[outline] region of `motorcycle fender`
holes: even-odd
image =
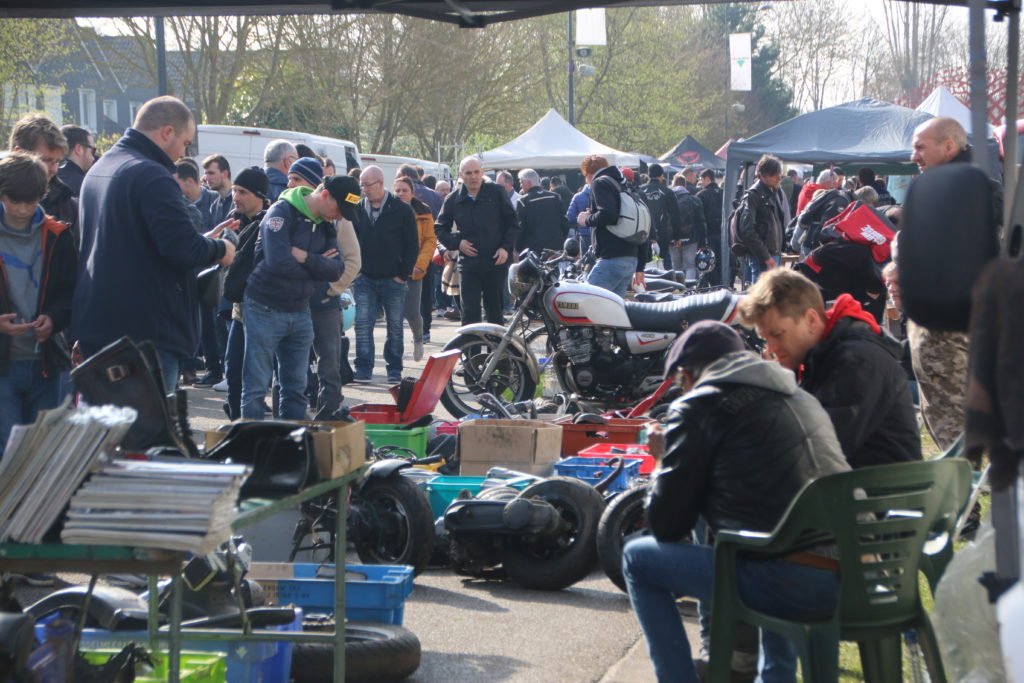
[[[412,463],[406,460],[396,458],[392,459],[387,459],[374,462],[369,468],[364,478],[364,482],[373,479],[386,479],[400,470],[412,466]]]
[[[513,335],[509,342],[508,351],[517,357],[526,360],[534,384],[539,381],[540,375],[538,362],[521,337]],[[474,335],[484,339],[491,340],[496,343],[505,333],[507,328],[491,323],[476,323],[462,327],[457,330],[457,335]],[[445,346],[445,350],[450,350],[449,346]]]

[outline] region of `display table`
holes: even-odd
[[[149,630],[150,650],[157,651],[159,642],[168,641],[168,681],[178,683],[180,675],[180,656],[183,633],[191,640],[209,641],[282,642],[325,643],[334,645],[334,681],[344,681],[345,663],[345,571],[335,571],[335,605],[336,627],[334,632],[285,632],[273,630],[253,630],[243,610],[242,629],[215,629],[181,628],[182,608],[181,571],[188,558],[188,553],[141,548],[52,544],[0,544],[0,571],[55,572],[77,572],[91,574],[90,593],[99,575],[113,573],[143,574],[149,577]],[[316,484],[296,494],[279,499],[242,501],[241,508],[231,527],[237,530],[302,503],[337,491],[339,500],[334,542],[336,564],[343,566],[346,543],[347,501],[346,489],[366,470],[362,467],[341,477]],[[170,575],[171,579],[169,624],[159,629],[157,578]]]

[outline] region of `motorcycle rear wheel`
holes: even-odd
[[[417,636],[412,632],[400,626],[379,623],[353,622],[345,623],[346,638],[345,653],[346,660],[345,681],[395,681],[404,679],[416,671],[421,661],[421,645]],[[333,680],[333,663],[334,649],[332,645],[297,643],[293,646],[291,676],[296,683],[320,683]],[[332,622],[328,628],[335,628]]]
[[[433,514],[426,495],[416,484],[396,473],[386,478],[367,481],[357,493],[353,492],[352,505],[368,505],[377,523],[376,534],[371,538],[355,539],[356,551],[361,561],[368,564],[407,564],[413,566],[415,575],[419,575],[427,566],[433,549],[434,539]]]
[[[462,356],[440,398],[442,404],[454,418],[462,418],[469,414],[482,413],[487,409],[475,398],[478,393],[489,392],[507,404],[533,399],[536,386],[527,360],[519,357],[506,350],[491,375],[481,387],[478,380],[498,343],[498,339],[465,334],[458,336],[445,346],[445,350],[460,349]]]
[[[644,485],[632,488],[618,495],[610,502],[602,515],[598,526],[597,539],[597,549],[599,561],[606,575],[618,588],[625,592],[626,586],[622,571],[622,555],[624,546],[631,538],[647,534],[644,506],[648,487]]]

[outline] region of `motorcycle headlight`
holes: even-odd
[[[508,283],[510,294],[514,297],[519,297],[525,294],[529,289],[530,283],[522,277],[520,272],[525,262],[521,261],[511,265],[508,272]]]

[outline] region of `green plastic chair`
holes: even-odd
[[[773,532],[718,531],[715,546],[715,566],[709,680],[715,683],[728,682],[737,620],[787,636],[796,645],[805,681],[820,683],[839,680],[839,640],[858,642],[865,682],[893,683],[901,680],[901,633],[916,628],[933,683],[946,681],[932,626],[920,602],[917,574],[925,540],[952,533],[971,486],[971,467],[965,459],[946,459],[872,467],[822,477],[803,487]],[[806,623],[773,617],[748,608],[737,591],[737,556],[753,553],[776,557],[832,540],[839,549],[841,587],[837,610],[829,621]]]

